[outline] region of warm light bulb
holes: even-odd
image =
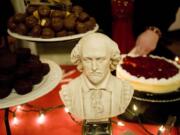
[[[17,117],[14,117],[12,121],[13,126],[14,125],[17,125],[19,123],[19,119],[18,121]]]
[[[159,130],[162,134],[165,130],[165,128],[162,124],[159,129]]]
[[[39,124],[43,124],[45,120],[45,115],[42,113],[41,112],[37,120],[37,121]]]
[[[180,64],[180,57],[176,56],[174,60],[179,64]]]
[[[176,63],[177,62],[179,61],[179,57],[177,55],[175,58]]]
[[[22,109],[22,106],[20,105],[19,104],[16,108],[18,112]]]
[[[69,110],[66,106],[64,109],[67,114],[69,111]]]
[[[133,110],[136,111],[138,110],[138,108],[134,103],[133,108]]]
[[[117,125],[119,126],[123,126],[126,125],[122,122],[117,122]]]

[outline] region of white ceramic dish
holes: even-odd
[[[99,29],[99,27],[97,23],[93,30],[91,30],[85,33],[79,34],[68,36],[61,37],[49,38],[45,39],[47,38],[37,38],[29,36],[22,35],[12,32],[8,29],[8,34],[15,38],[23,40],[31,41],[42,42],[51,42],[64,41],[68,40],[77,39],[82,37],[86,35],[87,34],[95,32]]]
[[[15,92],[15,90],[13,90],[9,96],[5,98],[1,99],[0,100],[0,108],[6,108],[17,105],[26,103],[27,102],[34,100],[46,94],[54,89],[58,84],[61,81],[62,77],[62,71],[59,65],[58,65],[52,61],[48,60],[40,60],[44,63],[45,63],[49,64],[50,68],[50,69],[49,73],[45,76],[44,77],[40,84],[34,85],[34,86],[32,91],[24,95],[20,95]]]

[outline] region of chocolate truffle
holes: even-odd
[[[66,15],[66,11],[60,10],[53,10],[51,14],[52,19],[53,17],[57,17],[64,18]]]
[[[19,65],[16,70],[15,73],[16,80],[17,79],[24,79],[28,77],[30,73],[30,68],[29,68],[23,64],[21,65]]]
[[[73,30],[76,24],[77,17],[73,14],[71,14],[64,19],[64,24],[65,28],[69,30]]]
[[[43,78],[43,74],[40,72],[38,73],[32,74],[28,77],[28,81],[29,79],[34,85],[40,83],[41,82]]]
[[[49,65],[46,63],[42,63],[42,71],[43,75],[45,75],[49,73],[50,69]]]
[[[18,63],[21,63],[27,61],[27,60],[30,56],[31,54],[31,50],[28,48],[18,48],[16,51],[16,52]]]
[[[30,15],[32,15],[34,11],[38,10],[37,9],[37,6],[31,5],[29,5],[26,9],[26,13]]]
[[[1,87],[0,85],[0,99],[2,99],[9,96],[12,90],[12,88],[10,87]]]
[[[30,69],[31,73],[37,73],[42,72],[42,63],[26,63],[26,66]]]
[[[1,73],[6,73],[14,71],[17,61],[16,60],[16,55],[12,53],[8,53],[5,55],[1,55],[0,60],[0,73],[3,72]]]
[[[35,25],[37,26],[34,26],[30,34],[31,36],[35,37],[39,37],[41,34],[42,29],[40,25]]]
[[[54,17],[53,19],[52,17],[52,24],[51,25],[54,31],[60,31],[63,27],[63,20],[62,19],[58,17]]]
[[[81,12],[79,15],[78,20],[79,18],[79,21],[83,22],[89,19],[89,15],[85,12]]]
[[[27,80],[16,80],[14,86],[15,91],[19,94],[22,95],[26,94],[32,91],[33,85],[31,81]]]
[[[16,28],[15,31],[17,33],[22,35],[26,35],[28,30],[25,24],[21,23],[19,23]]]
[[[80,16],[79,15],[83,10],[84,9],[80,6],[78,5],[76,5],[72,7],[72,11],[76,16]]]
[[[32,16],[28,16],[27,18],[26,16],[25,22],[27,27],[32,28],[38,24],[38,19],[36,17]]]
[[[48,28],[43,28],[42,31],[41,35],[43,39],[44,38],[53,38],[55,35],[55,33],[52,29]]]
[[[86,25],[88,29],[88,30],[92,30],[95,26],[96,24],[96,20],[92,17],[90,17],[88,21],[84,22]]]
[[[66,30],[62,30],[56,33],[56,37],[61,37],[69,35],[68,34]]]
[[[29,63],[41,63],[41,62],[38,55],[35,55],[31,54],[29,58],[29,60],[28,58],[26,62]]]
[[[15,22],[14,21],[13,17],[9,17],[11,18],[8,20],[8,28],[13,32],[14,32],[17,26]]]
[[[0,74],[0,87],[12,87],[14,80],[14,75],[12,74]]]
[[[39,7],[38,8],[38,12],[41,18],[42,17],[49,17],[50,13],[50,8],[48,7],[49,6],[43,5]]]
[[[16,23],[20,23],[24,21],[26,16],[24,13],[16,13],[14,16],[14,22]]]
[[[88,29],[86,25],[84,23],[78,22],[76,25],[76,29],[78,33],[84,33],[88,31]]]

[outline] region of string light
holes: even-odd
[[[162,124],[159,129],[162,133],[165,131],[165,128]]]
[[[46,113],[53,110],[57,109],[64,108],[64,111],[69,115],[72,120],[73,121],[77,124],[81,126],[82,126],[82,121],[78,121],[73,117],[69,111],[69,109],[62,104],[62,105],[53,106],[45,108],[41,108],[43,107],[32,105],[27,103],[22,105],[17,106],[15,110],[14,111],[10,110],[8,111],[13,114],[12,126],[13,125],[18,125],[19,123],[19,119],[17,119],[16,114],[17,111],[30,112],[35,112],[39,113],[39,117],[37,119],[37,123],[41,124],[45,123],[46,119],[45,114]],[[111,123],[113,123],[117,125],[118,126],[125,126],[124,122],[111,120]],[[158,130],[159,135],[160,135],[165,131],[165,127],[163,126],[161,126]],[[136,111],[139,109],[137,107],[134,103],[133,108],[133,110]],[[149,135],[154,135],[149,132],[148,131]],[[22,106],[26,106],[25,108]],[[145,128],[142,129],[146,130]],[[141,126],[141,123],[140,124]]]
[[[18,125],[19,123],[19,119],[17,119],[16,114],[17,113],[13,112],[13,117],[12,124],[14,125]]]
[[[66,106],[64,109],[67,114],[69,111],[69,110]]]
[[[21,109],[21,105],[19,105],[18,104],[17,109]]]
[[[125,124],[123,122],[119,121],[117,123],[118,126],[125,126]]]
[[[163,132],[164,134],[165,128],[162,124],[159,128],[157,135],[162,135]]]
[[[178,60],[179,62],[179,57],[177,55],[175,58],[176,63]]]
[[[111,120],[111,123],[113,123],[117,125],[118,126],[125,126],[125,124],[123,122],[119,121]]]
[[[21,111],[22,107],[23,106],[19,105],[16,107],[16,111],[19,111],[17,112]]]
[[[180,64],[180,59],[177,55],[174,60],[179,64]]]
[[[12,123],[14,125],[18,125],[19,123],[19,119],[18,121],[17,117],[14,117]]]
[[[43,124],[45,121],[45,117],[44,113],[40,111],[39,117],[38,117],[37,121],[39,124]]]
[[[133,110],[136,111],[138,110],[138,108],[134,103],[133,108]]]

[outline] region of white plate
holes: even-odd
[[[80,38],[86,35],[87,34],[95,32],[99,29],[99,27],[97,23],[93,30],[91,30],[85,33],[72,35],[70,36],[59,37],[51,38],[37,38],[29,36],[22,35],[12,32],[8,29],[8,31],[9,35],[10,35],[15,38],[24,40],[33,41],[44,42],[48,42],[63,41],[70,40]]]
[[[17,105],[26,103],[27,102],[34,100],[46,94],[55,88],[60,81],[61,81],[62,77],[62,72],[61,68],[57,64],[52,61],[48,60],[40,60],[44,63],[45,63],[49,64],[50,68],[50,69],[49,73],[45,76],[44,77],[40,84],[34,85],[33,90],[30,92],[24,95],[19,95],[13,90],[9,96],[5,98],[1,99],[0,100],[0,108],[6,108],[8,107]]]

